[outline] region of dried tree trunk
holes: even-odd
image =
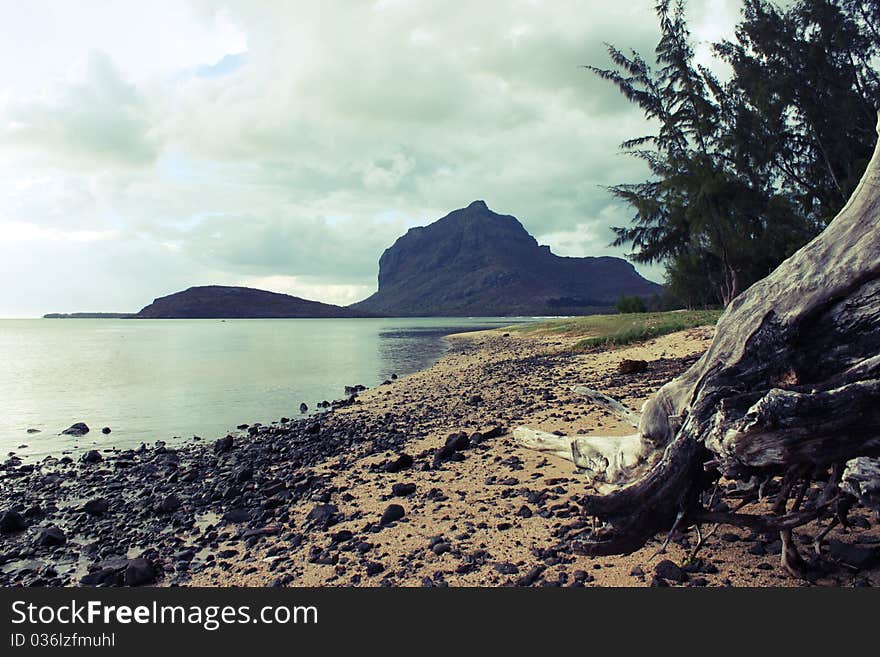
[[[767,530],[788,530],[826,513],[846,494],[880,504],[880,449],[880,144],[859,185],[844,208],[826,229],[768,276],[734,299],[718,322],[715,338],[706,353],[686,373],[664,386],[644,405],[634,437],[557,437],[520,427],[514,435],[526,447],[549,450],[573,460],[587,475],[597,493],[582,500],[585,511],[607,523],[584,539],[579,549],[590,554],[624,553],[641,547],[649,537],[683,522],[721,521]],[[722,513],[703,507],[702,493],[722,476],[745,480],[787,474],[775,516]],[[585,392],[611,410],[632,420],[632,412]],[[791,509],[787,509],[788,495],[801,488]],[[810,484],[820,484],[814,495]]]

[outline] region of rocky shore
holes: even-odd
[[[566,537],[586,526],[577,502],[585,484],[567,462],[516,447],[509,433],[520,423],[548,431],[626,433],[616,419],[572,394],[572,385],[588,385],[636,407],[661,385],[688,367],[709,344],[711,329],[694,329],[625,348],[587,353],[574,353],[565,337],[524,337],[495,330],[455,337],[451,351],[436,366],[367,391],[350,388],[355,400],[309,419],[251,426],[207,444],[193,443],[173,449],[163,444],[115,453],[91,451],[83,461],[50,458],[33,465],[8,462],[0,472],[0,584],[6,586],[137,585],[438,586],[725,585],[729,586],[880,585],[880,535],[862,510],[852,514],[858,532],[834,530],[808,581],[793,579],[779,569],[777,537],[721,527],[706,540],[698,559],[690,560],[694,534],[678,533],[662,555],[659,540],[629,556],[591,558],[570,553]],[[647,361],[647,368],[619,368],[623,360]],[[813,528],[807,527],[800,540],[810,542]]]

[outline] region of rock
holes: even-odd
[[[90,429],[86,424],[82,422],[78,422],[61,432],[63,435],[78,436],[82,436],[89,433]]]
[[[233,444],[234,440],[231,435],[228,435],[215,441],[213,448],[215,454],[219,454],[224,453],[232,449]]]
[[[439,556],[450,551],[452,546],[447,542],[439,542],[434,545],[431,549],[434,554]]]
[[[533,514],[532,510],[526,505],[522,505],[519,510],[515,513],[518,517],[527,518],[532,518]]]
[[[242,508],[234,508],[236,509],[231,509],[223,514],[222,520],[229,523],[235,523],[235,524],[247,522],[251,519],[251,514],[249,510]]]
[[[146,559],[140,558],[129,560],[124,571],[123,581],[126,586],[139,586],[153,583],[155,579],[155,575],[152,567]]]
[[[468,404],[474,406],[478,405],[483,403],[483,399],[481,395],[477,394],[471,395],[468,399]]]
[[[90,515],[102,515],[108,511],[110,505],[108,500],[104,498],[97,498],[90,500],[83,505],[82,510]]]
[[[64,545],[67,541],[66,535],[59,527],[48,527],[41,531],[36,540],[37,545],[41,547],[54,547]]]
[[[680,583],[685,582],[688,578],[688,574],[673,562],[667,559],[659,562],[655,567],[655,575],[664,580]]]
[[[530,569],[526,574],[517,580],[516,585],[524,587],[533,585],[543,573],[546,568],[545,566],[539,564]]]
[[[643,360],[639,360],[623,359],[618,366],[618,371],[623,374],[641,373],[648,370],[648,362]]]
[[[446,447],[454,451],[462,451],[470,447],[471,440],[466,432],[459,432],[458,433],[454,433],[448,436],[445,443]]]
[[[81,461],[90,464],[94,464],[103,461],[103,458],[100,453],[96,450],[89,450],[82,456]]]
[[[120,586],[124,580],[123,572],[115,568],[102,568],[85,575],[80,580],[80,584],[84,586]]]
[[[384,565],[380,563],[376,562],[366,562],[365,567],[366,572],[367,576],[374,576],[384,571],[385,569]]]
[[[336,544],[341,543],[347,542],[353,538],[353,533],[349,530],[341,530],[331,535],[331,542]]]
[[[106,426],[101,429],[102,434],[106,435],[111,433],[111,428],[107,426]]]
[[[337,523],[338,521],[338,507],[333,504],[318,504],[309,512],[306,518],[307,525],[325,529]]]
[[[386,508],[381,517],[380,524],[384,526],[390,524],[399,520],[405,516],[405,510],[401,505],[395,504],[391,504]]]
[[[304,402],[299,405],[299,410],[301,414],[305,414],[308,410],[308,405]]]
[[[27,528],[27,523],[21,514],[13,510],[8,510],[0,513],[0,534],[8,534],[22,531]]]
[[[836,540],[831,540],[828,544],[829,552],[830,556],[840,563],[856,570],[861,570],[870,566],[880,557],[880,548],[876,547],[866,547],[858,545],[849,544]]]
[[[28,428],[26,431],[26,433],[31,434],[39,433],[42,431],[41,430],[34,428]]]
[[[415,492],[416,488],[416,484],[412,483],[397,483],[392,486],[392,495],[398,497],[403,497],[411,494]]]
[[[511,575],[519,573],[519,568],[515,564],[508,562],[500,562],[493,565],[497,572],[503,575]]]
[[[392,473],[396,473],[409,468],[413,465],[413,458],[405,453],[401,453],[395,460],[391,461],[384,466],[385,472]]]
[[[181,505],[181,501],[177,495],[173,494],[170,494],[161,501],[157,507],[157,511],[160,513],[172,513],[179,509]]]

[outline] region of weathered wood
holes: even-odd
[[[647,401],[639,417],[606,396],[587,396],[638,426],[639,434],[622,439],[596,436],[569,437],[570,457],[564,447],[566,442],[555,437],[556,452],[574,460],[598,494],[590,494],[582,501],[586,512],[607,523],[578,544],[578,549],[596,554],[632,550],[685,515],[693,522],[721,517],[701,505],[701,493],[721,476],[736,479],[774,476],[787,472],[799,482],[794,504],[810,507],[790,512],[785,523],[762,519],[763,526],[780,527],[786,539],[791,528],[825,514],[839,498],[842,474],[843,491],[865,503],[880,500],[880,464],[870,457],[880,457],[880,144],[850,200],[828,227],[770,274],[733,300],[719,320],[711,347],[687,372],[664,386]],[[822,483],[822,494],[811,494],[812,482]],[[792,486],[788,486],[781,501],[783,510]],[[794,568],[792,552],[785,567]],[[728,516],[728,522],[742,521],[742,517]]]

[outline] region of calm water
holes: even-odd
[[[0,320],[0,452],[33,457],[99,447],[136,447],[142,442],[190,440],[194,434],[210,440],[240,424],[300,417],[299,404],[305,401],[312,412],[318,401],[343,398],[345,385],[362,384],[372,388],[395,373],[402,376],[431,365],[448,348],[443,336],[456,332],[509,325],[512,318],[419,318],[407,319],[182,320]],[[80,439],[57,434],[78,420],[86,422],[93,431]],[[99,433],[102,426],[113,428],[109,437]],[[28,428],[41,430],[28,435]]]

